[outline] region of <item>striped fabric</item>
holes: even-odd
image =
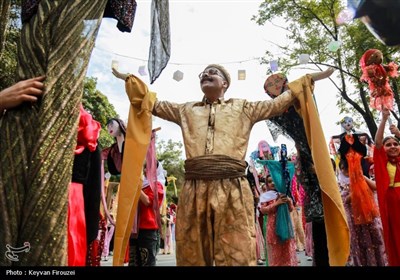
[[[107,0],[84,1],[86,0],[64,1],[41,0],[37,12],[22,28],[19,50],[19,79],[25,79],[46,74],[45,87],[45,96],[36,104],[26,104],[14,110],[9,110],[0,120],[0,256],[0,265],[10,265],[11,261],[5,258],[6,245],[13,247],[22,247],[26,241],[30,243],[29,253],[23,252],[18,254],[18,261],[11,262],[13,265],[32,266],[53,266],[66,265],[67,256],[66,252],[67,200],[68,186],[71,179],[74,150],[76,143],[79,107],[82,95],[83,83],[91,53]]]

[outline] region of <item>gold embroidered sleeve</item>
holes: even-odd
[[[154,115],[161,118],[175,123],[179,125],[181,124],[180,110],[182,109],[182,105],[179,104],[166,101],[158,101],[158,99],[155,103],[153,110],[153,115]]]

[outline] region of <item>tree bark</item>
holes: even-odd
[[[0,60],[2,56],[2,55],[5,45],[6,39],[7,29],[9,22],[9,13],[11,5],[11,0],[3,0],[1,1],[0,2],[0,19],[1,17],[0,24]]]

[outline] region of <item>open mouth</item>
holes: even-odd
[[[208,76],[209,77],[205,77],[201,79],[201,83],[205,82],[206,81],[214,82],[213,81],[214,79],[213,78]]]

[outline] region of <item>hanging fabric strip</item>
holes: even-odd
[[[151,84],[157,79],[163,70],[167,65],[170,57],[171,51],[170,33],[169,14],[169,0],[153,0],[151,7],[151,20],[152,24],[151,29],[151,41],[149,53],[148,66],[149,75]]]

